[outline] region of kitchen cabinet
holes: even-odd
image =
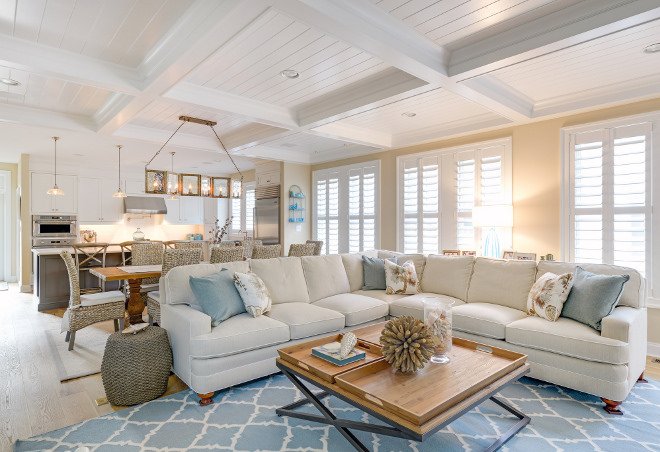
[[[48,195],[47,191],[54,186],[54,175],[50,173],[46,173],[32,172],[30,182],[30,208],[32,214],[40,215],[51,215],[56,214],[69,215],[73,215],[77,214],[77,180],[76,176],[66,175],[58,175],[57,180],[58,186],[64,191],[64,195],[58,196]]]
[[[145,195],[145,179],[127,179],[125,182],[125,193],[130,196],[133,195]]]
[[[106,179],[81,177],[78,182],[78,196],[79,202],[78,217],[79,223],[113,223],[121,221],[123,214],[123,198],[113,198],[113,193],[117,191],[116,183]]]
[[[204,220],[203,207],[203,198],[199,197],[185,197],[181,196],[174,200],[165,197],[165,201],[167,208],[167,212],[165,219],[168,223],[185,225],[202,224]]]
[[[218,208],[219,198],[203,198],[203,215],[204,221],[203,219],[204,224],[213,224],[218,216]]]

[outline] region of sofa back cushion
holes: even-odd
[[[161,294],[161,302],[163,302],[163,293],[165,294],[164,301],[167,304],[188,304],[201,311],[201,307],[197,304],[195,296],[191,289],[189,281],[191,276],[196,277],[201,277],[220,272],[224,267],[233,272],[249,272],[249,264],[246,260],[228,263],[214,264],[203,263],[191,265],[175,267],[169,271],[165,277],[161,278],[162,283],[161,285],[164,290]]]
[[[310,303],[307,287],[300,257],[280,257],[269,259],[254,259],[250,261],[251,270],[260,277],[266,286],[270,295],[273,304],[292,302],[297,302]]]
[[[349,280],[340,255],[325,255],[323,256],[306,256],[301,258],[310,300],[314,302],[330,296],[350,292]]]
[[[341,255],[342,261],[348,278],[350,291],[352,292],[357,291],[362,289],[364,283],[363,272],[362,254],[358,253],[346,253]]]
[[[407,254],[399,252],[386,250],[378,250],[377,257],[381,259],[391,259],[395,263],[399,265],[403,265],[406,261],[412,261],[415,266],[416,273],[420,281],[423,276],[424,271],[426,263],[426,258],[424,254],[415,253]]]
[[[536,276],[536,262],[519,260],[502,260],[477,257],[474,264],[474,270],[471,277],[468,292],[468,302],[481,302],[497,304],[520,310],[526,311],[527,298]]]
[[[421,291],[446,295],[466,301],[471,277],[473,271],[475,258],[472,256],[455,256],[429,255],[426,260],[424,273],[421,279]]]
[[[605,264],[580,264],[552,261],[542,261],[538,263],[537,279],[546,272],[561,273],[574,272],[577,265],[587,271],[595,274],[608,275],[627,275],[631,278],[624,285],[623,292],[619,300],[618,305],[622,305],[637,308],[645,307],[646,303],[645,296],[645,280],[637,270],[630,268]]]

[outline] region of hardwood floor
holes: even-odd
[[[94,400],[105,396],[100,374],[82,378],[63,383],[59,382],[53,358],[50,354],[44,331],[46,323],[52,322],[54,313],[38,313],[31,294],[19,294],[16,284],[10,284],[9,291],[0,292],[0,451],[10,451],[13,440],[28,437],[63,427],[110,412],[124,407],[114,407],[108,404],[97,406]],[[660,363],[655,362],[649,357],[645,376],[660,381]],[[167,394],[177,392],[186,388],[185,384],[175,376],[170,376]],[[112,331],[111,321],[103,325],[108,331]]]
[[[44,330],[47,323],[52,323],[54,314],[61,316],[61,312],[39,313],[31,294],[20,294],[16,284],[10,284],[8,291],[0,292],[0,452],[11,451],[13,441],[60,428],[119,409],[108,404],[97,406],[95,400],[105,396],[100,374],[85,377],[63,383],[59,382],[54,360],[51,355]],[[186,388],[182,381],[172,375],[169,380],[167,394],[174,393]],[[113,332],[112,322],[104,322],[103,328]]]

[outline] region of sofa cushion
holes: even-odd
[[[408,297],[408,295],[402,294],[389,294],[384,290],[358,290],[352,292],[352,293],[369,297],[375,298],[388,303],[398,300],[402,298]]]
[[[409,294],[410,295],[418,293],[419,289],[419,281],[414,263],[411,261],[406,261],[402,266],[385,259],[384,264],[386,284],[386,292],[391,293]]]
[[[259,276],[263,281],[267,288],[272,300],[273,304],[292,302],[310,303],[306,282],[300,257],[281,257],[269,259],[255,259],[250,261],[251,271]]]
[[[476,302],[496,304],[513,308],[521,311],[525,311],[528,296],[536,275],[536,263],[532,261],[501,260],[478,257],[475,261],[474,268],[468,290],[468,303]]]
[[[197,304],[201,306],[202,312],[210,316],[212,326],[218,326],[222,321],[246,311],[245,305],[234,284],[234,272],[224,269],[219,272],[202,277],[198,277],[190,276],[190,285],[196,299]]]
[[[245,273],[249,271],[249,264],[246,260],[228,263],[216,264],[203,263],[191,265],[175,267],[170,270],[165,277],[161,278],[163,282],[162,286],[164,290],[159,290],[161,293],[161,298],[165,293],[165,303],[170,304],[187,304],[193,306],[198,310],[202,309],[197,303],[189,283],[189,277],[203,277],[221,271],[224,267],[234,272],[241,272]]]
[[[192,337],[190,344],[190,353],[193,358],[210,358],[226,356],[283,343],[290,340],[290,333],[289,326],[284,323],[264,315],[257,317],[253,317],[247,313],[243,313],[228,319],[212,329],[210,333]]]
[[[580,264],[552,261],[540,261],[538,265],[537,278],[548,272],[552,272],[558,274],[570,272],[574,274],[577,264],[585,270],[595,274],[608,275],[627,275],[631,277],[624,286],[623,292],[619,300],[618,305],[628,306],[638,308],[646,306],[645,284],[641,275],[637,270],[630,268],[605,264],[596,264],[590,263]]]
[[[268,316],[289,326],[291,340],[298,339],[340,330],[345,326],[345,317],[340,313],[332,310],[306,303],[282,303],[273,306]]]
[[[421,278],[421,290],[424,292],[431,292],[450,296],[465,301],[466,299],[475,260],[473,256],[455,256],[429,255],[427,259],[424,274]]]
[[[344,293],[324,298],[312,304],[329,309],[339,312],[345,316],[345,325],[350,326],[357,325],[385,317],[388,315],[388,304],[378,299],[366,296],[349,293]]]
[[[408,261],[412,261],[414,263],[417,275],[420,280],[421,280],[423,273],[425,269],[426,262],[426,258],[423,254],[415,253],[407,254],[399,252],[386,250],[378,250],[377,257],[381,259],[389,259],[394,262],[400,265]]]
[[[340,255],[326,255],[324,256],[306,256],[301,258],[310,300],[313,302],[333,295],[342,294],[350,291],[349,281]]]
[[[423,321],[424,315],[424,308],[423,303],[425,298],[431,297],[453,302],[455,307],[464,304],[464,302],[456,298],[440,294],[430,293],[421,293],[409,296],[397,300],[390,303],[389,308],[389,315],[397,317],[407,315],[412,316]]]
[[[346,253],[341,255],[342,260],[349,282],[349,286],[351,293],[362,289],[364,283],[363,270],[362,255],[358,253]]]
[[[459,306],[455,306],[452,310],[453,326],[456,330],[496,339],[505,339],[506,335],[506,325],[526,317],[524,312],[508,307],[495,304],[485,303],[467,303]]]
[[[513,344],[546,351],[591,361],[613,364],[625,364],[629,362],[629,348],[627,343],[614,339],[604,337],[591,327],[570,319],[560,317],[556,322],[550,322],[539,317],[528,317],[508,324],[506,328],[506,341]]]

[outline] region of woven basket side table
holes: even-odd
[[[120,332],[111,334],[106,343],[101,369],[103,383],[108,401],[113,405],[126,406],[134,405],[156,399],[166,391],[169,376],[172,365],[172,354],[166,330],[160,327],[150,326],[135,334],[124,334]]]

